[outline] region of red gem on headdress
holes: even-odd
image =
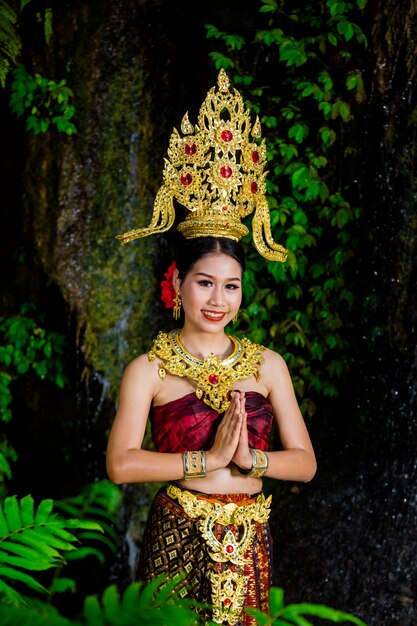
[[[255,163],[259,163],[260,158],[259,153],[257,150],[254,150],[252,153],[252,161]]]
[[[222,209],[223,212],[227,212],[228,208],[227,206],[223,206]]]
[[[230,142],[233,138],[233,135],[231,131],[229,130],[223,130],[221,134],[221,138],[226,142]]]
[[[184,150],[186,154],[191,156],[195,154],[197,151],[197,147],[195,143],[189,143],[185,145]]]
[[[258,186],[256,182],[252,182],[251,185],[251,191],[253,194],[257,193],[258,189]]]
[[[186,186],[187,186],[191,183],[193,179],[191,173],[181,174],[181,183]]]
[[[234,551],[234,546],[230,544],[229,543],[226,547],[226,551],[228,554],[232,554]]]
[[[232,169],[228,166],[224,166],[220,169],[220,173],[222,177],[226,178],[230,178],[232,175]]]
[[[208,378],[209,382],[213,385],[217,385],[219,381],[219,377],[215,374],[211,373]]]
[[[229,606],[231,604],[231,600],[229,598],[225,598],[223,602],[224,606]]]

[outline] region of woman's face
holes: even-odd
[[[176,291],[180,291],[186,324],[191,326],[196,330],[208,332],[216,332],[223,329],[232,319],[238,311],[242,300],[242,269],[239,263],[233,258],[221,252],[214,252],[199,259],[180,283],[178,276],[178,270],[174,273],[173,282]]]

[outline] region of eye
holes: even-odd
[[[239,289],[239,285],[231,283],[226,285],[226,289],[231,290],[235,290]]]
[[[212,285],[211,281],[207,280],[201,280],[197,283],[200,285],[206,287],[208,287]]]

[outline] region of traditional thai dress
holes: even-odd
[[[215,622],[243,626],[256,624],[256,620],[245,612],[244,607],[252,607],[268,613],[268,595],[271,584],[272,542],[268,522],[270,499],[265,500],[263,494],[206,494],[190,489],[186,490],[173,483],[160,489],[152,504],[144,534],[138,574],[140,579],[147,581],[165,572],[171,578],[181,572],[182,577],[176,589],[182,596],[189,596],[203,603],[213,605],[213,610],[204,617]],[[223,416],[199,399],[192,392],[181,398],[151,409],[152,436],[156,450],[161,452],[180,453],[189,450],[209,450],[213,444],[217,427]],[[245,392],[249,447],[267,450],[273,415],[272,407],[261,393]]]

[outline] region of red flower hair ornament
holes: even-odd
[[[176,268],[176,264],[174,260],[170,266],[167,271],[164,275],[165,279],[160,283],[161,287],[161,296],[166,308],[174,308],[174,299],[176,296],[176,292],[173,285],[173,275]]]

